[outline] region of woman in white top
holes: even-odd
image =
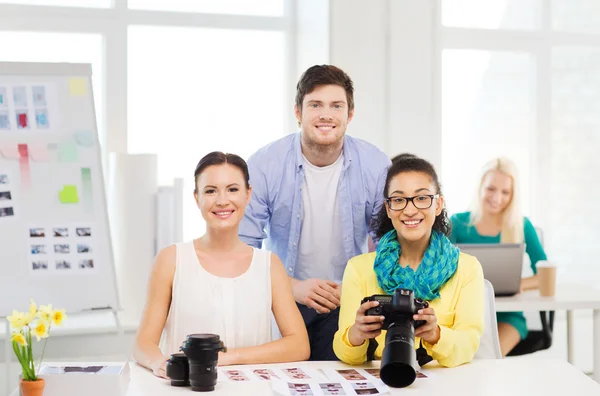
[[[147,302],[135,343],[134,356],[138,363],[152,370],[156,376],[165,377],[166,361],[172,353],[176,353],[188,334],[197,333],[213,333],[219,335],[228,349],[226,353],[219,352],[219,366],[238,364],[257,364],[307,360],[310,352],[306,328],[293,297],[290,281],[279,258],[270,252],[252,248],[238,238],[238,227],[252,194],[247,166],[244,160],[237,155],[214,152],[205,156],[196,166],[194,198],[206,223],[206,233],[199,239],[165,248],[157,255],[149,282]],[[273,342],[271,334],[272,314],[281,332],[281,338]]]

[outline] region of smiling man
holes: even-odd
[[[284,137],[262,148],[250,157],[248,163],[253,195],[240,227],[240,238],[253,247],[260,247],[265,239],[266,247],[281,258],[291,279],[294,295],[308,330],[311,347],[311,360],[337,360],[332,347],[333,338],[338,326],[341,283],[346,263],[350,258],[366,252],[371,220],[381,208],[386,172],[391,160],[380,150],[367,142],[346,135],[346,129],[354,114],[353,82],[344,71],[332,65],[316,65],[305,71],[298,82],[294,109],[301,131]]]

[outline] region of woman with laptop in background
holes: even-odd
[[[538,284],[536,263],[547,258],[539,240],[536,230],[528,218],[523,216],[520,210],[518,179],[516,166],[512,161],[506,158],[494,158],[483,167],[478,190],[470,211],[456,214],[451,217],[452,229],[451,238],[452,242],[457,244],[474,243],[524,243],[531,262],[531,268],[534,275],[521,280],[521,291],[529,290],[538,288]],[[526,321],[522,312],[499,312],[497,316],[499,337],[502,354],[506,356],[521,340],[526,338],[528,333]]]

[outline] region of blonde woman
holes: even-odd
[[[456,214],[451,217],[452,229],[451,240],[455,243],[526,243],[526,251],[530,259],[533,276],[521,280],[521,291],[536,289],[538,285],[536,262],[547,258],[533,225],[520,211],[519,198],[518,178],[515,164],[507,158],[496,158],[486,164],[483,168],[476,197],[473,203],[471,211]],[[528,333],[526,321],[522,312],[503,312],[497,314],[498,328],[502,354],[506,356]]]

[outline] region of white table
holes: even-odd
[[[573,362],[573,342],[574,334],[573,330],[574,316],[574,310],[583,309],[593,309],[593,376],[596,382],[600,383],[600,288],[587,285],[558,285],[555,296],[553,297],[540,297],[537,290],[525,292],[511,297],[497,297],[495,300],[496,312],[524,311],[548,311],[567,310],[567,315],[568,362]]]
[[[565,394],[572,394],[575,390],[578,395],[600,395],[600,385],[589,378],[565,361],[554,359],[516,359],[480,360],[455,368],[443,368],[432,362],[425,367],[432,377],[425,379],[417,379],[409,388],[391,389],[390,395],[416,394],[424,395],[507,396],[525,396]],[[193,395],[191,388],[170,387],[169,381],[155,377],[150,371],[131,363],[131,378],[126,396],[144,396]],[[214,392],[206,394],[217,395],[245,396],[258,395],[263,396],[273,394],[270,383],[266,382],[219,382]],[[299,362],[282,364],[260,365],[260,367],[306,367],[321,368],[325,367],[344,368],[351,367],[339,362]],[[380,362],[374,362],[360,367],[378,367]],[[10,396],[18,396],[18,392],[14,391]]]

